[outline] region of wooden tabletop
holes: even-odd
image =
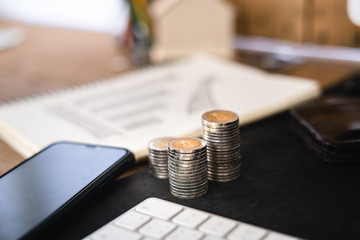
[[[17,46],[0,52],[0,102],[4,102],[22,97],[29,96],[66,87],[94,81],[118,74],[130,68],[126,57],[120,54],[114,37],[106,34],[48,27],[27,25],[18,23],[0,21],[0,29],[13,26],[17,26],[24,30],[25,34],[24,41]],[[277,71],[290,75],[306,77],[318,80],[323,87],[327,88],[337,83],[359,68],[359,64],[353,64],[337,62],[326,62],[313,61],[300,65]],[[8,146],[4,141],[0,138],[0,175],[4,173],[22,161],[22,157]]]

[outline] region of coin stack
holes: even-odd
[[[150,141],[148,145],[149,157],[149,172],[155,177],[162,179],[167,179],[168,177],[168,156],[167,151],[168,143],[174,139],[174,138],[167,137],[163,137],[161,138],[157,138]]]
[[[207,165],[207,161],[206,142],[197,138],[179,138],[168,143],[168,155],[169,159],[168,164],[170,191],[173,196],[185,199],[191,199],[199,197],[205,194],[208,190]]]
[[[237,114],[230,111],[217,110],[207,112],[202,115],[202,135],[207,144],[208,172],[208,179],[211,180],[221,182],[227,182],[238,178],[240,175],[241,158],[240,151],[240,135],[239,118]]]

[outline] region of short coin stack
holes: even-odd
[[[221,182],[227,182],[238,178],[240,175],[241,158],[240,151],[240,135],[239,118],[237,114],[229,111],[217,110],[207,112],[202,115],[202,130],[203,138],[207,144],[208,170],[208,179]]]
[[[168,155],[169,159],[168,164],[170,191],[173,196],[185,199],[192,199],[204,195],[208,190],[207,161],[206,142],[200,139],[194,138],[179,138],[168,143]]]
[[[161,138],[157,138],[150,141],[148,145],[149,157],[149,172],[155,177],[163,179],[167,179],[168,177],[168,155],[167,153],[168,143],[174,139],[174,138],[167,137],[163,137]]]

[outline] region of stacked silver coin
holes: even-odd
[[[239,118],[237,114],[229,111],[220,110],[208,111],[202,115],[202,135],[207,144],[208,172],[208,179],[213,181],[226,182],[236,179],[240,176],[241,159],[240,148],[240,135]]]
[[[191,199],[199,197],[205,194],[208,190],[207,165],[207,161],[206,142],[197,138],[179,138],[168,143],[168,159],[169,157],[168,165],[170,189],[171,194],[176,197],[186,199]]]
[[[167,151],[168,147],[168,143],[174,139],[174,138],[167,137],[163,137],[161,138],[157,138],[150,141],[148,145],[148,149],[149,155],[148,154],[149,162],[149,172],[155,177],[163,179],[167,179],[168,177],[168,155]]]

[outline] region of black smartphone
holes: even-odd
[[[47,147],[38,153],[23,162],[0,177],[0,239],[5,240],[34,238],[43,229],[55,220],[71,207],[89,194],[100,188],[110,181],[115,179],[124,171],[134,164],[134,158],[132,153],[127,149],[68,142],[58,142]]]

